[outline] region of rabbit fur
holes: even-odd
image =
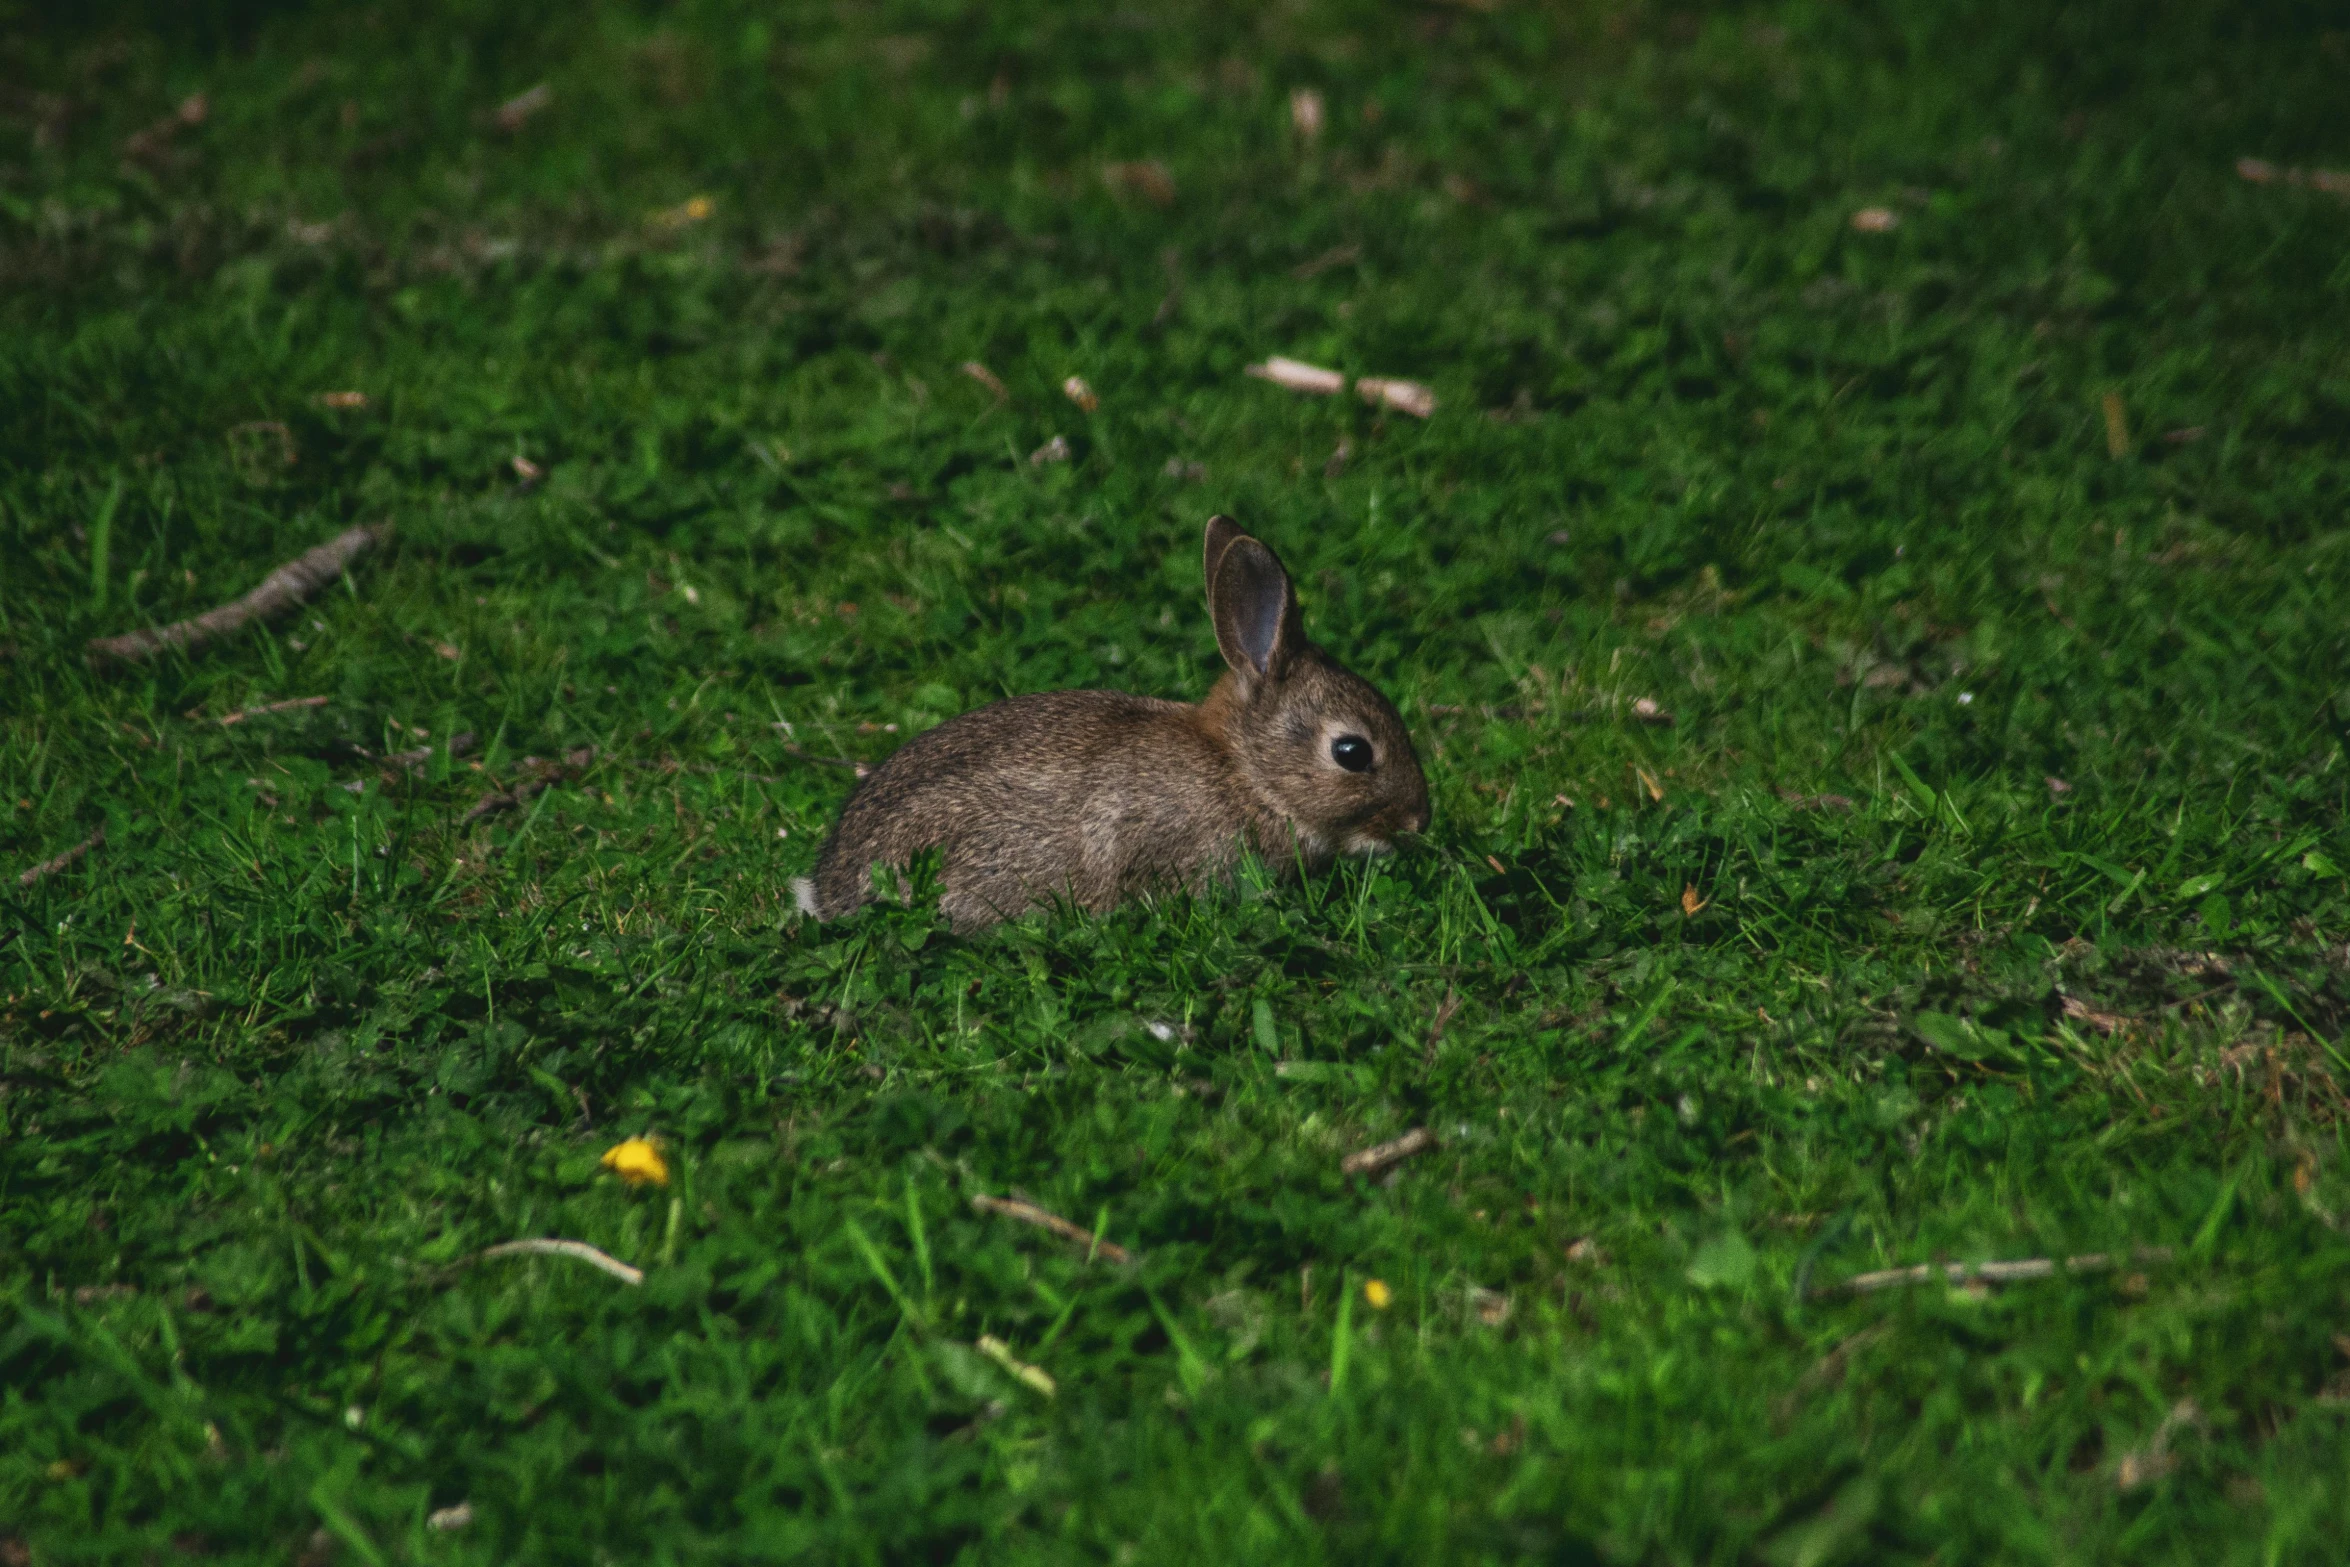
[[[969,932],[1060,898],[1099,913],[1148,890],[1197,889],[1229,876],[1247,851],[1277,865],[1322,866],[1338,853],[1385,853],[1397,833],[1425,831],[1431,817],[1425,776],[1399,714],[1386,698],[1305,638],[1292,582],[1272,550],[1221,515],[1205,525],[1208,604],[1227,671],[1198,705],[1105,691],[1060,691],[1016,696],[960,716],[909,741],[857,785],[820,853],[814,874],[793,883],[802,913],[830,921],[871,901],[873,865],[903,868],[917,852],[941,850],[941,910],[953,928]]]

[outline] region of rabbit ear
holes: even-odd
[[[1219,565],[1226,549],[1236,540],[1247,536],[1238,524],[1228,516],[1220,514],[1210,517],[1205,527],[1204,580],[1212,597]]]
[[[1246,680],[1267,677],[1278,679],[1303,639],[1298,607],[1288,575],[1270,549],[1256,539],[1239,532],[1227,519],[1218,518],[1209,525],[1208,550],[1212,565],[1209,590],[1210,606],[1220,650],[1228,665]],[[1219,553],[1218,522],[1231,531]]]

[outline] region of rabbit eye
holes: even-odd
[[[1358,735],[1346,734],[1335,738],[1331,745],[1331,757],[1341,767],[1351,772],[1365,772],[1371,768],[1374,760],[1373,749],[1368,741]]]

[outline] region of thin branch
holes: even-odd
[[[595,748],[591,746],[571,751],[559,762],[548,762],[535,757],[525,757],[520,764],[529,774],[510,788],[487,796],[470,808],[460,822],[465,825],[520,805],[555,784],[575,775],[595,759]]]
[[[272,571],[258,586],[240,598],[204,614],[162,627],[92,640],[87,647],[91,658],[136,661],[173,647],[192,652],[205,643],[237,631],[253,620],[277,615],[303,601],[340,575],[352,559],[390,534],[390,524],[356,526]]]
[[[23,872],[17,880],[20,887],[30,888],[44,878],[66,869],[104,841],[105,829],[101,828],[83,842],[48,860],[35,865]]]
[[[315,708],[326,705],[330,699],[324,695],[286,700],[248,708],[224,716],[218,720],[221,727],[230,727],[256,717],[267,716],[290,711]]]
[[[1423,1066],[1433,1066],[1448,1025],[1460,1005],[1457,991],[1448,986],[1446,993],[1436,1010],[1430,1026],[1423,1056]]]
[[[2123,1259],[2111,1254],[2095,1253],[2060,1259],[2040,1258],[1970,1264],[1927,1264],[1860,1274],[1814,1293],[1864,1293],[1941,1279],[1957,1287],[1973,1283],[2013,1283],[2052,1277],[2060,1271],[2071,1274],[2105,1271],[2119,1265]],[[2152,1263],[2167,1261],[2171,1255],[2169,1247],[2137,1249],[2130,1260]]]
[[[973,1194],[971,1206],[980,1213],[1002,1216],[1043,1229],[1063,1239],[1088,1248],[1088,1252],[1114,1264],[1123,1265],[1133,1261],[1132,1254],[1123,1248],[1098,1238],[1091,1232],[1034,1204],[1018,1199],[994,1197],[986,1194]]]
[[[531,1238],[493,1245],[464,1260],[468,1263],[513,1255],[541,1255],[566,1257],[586,1263],[631,1286],[641,1285],[645,1276],[643,1272],[586,1243],[566,1239]]]
[[[1349,1176],[1369,1176],[1376,1175],[1409,1158],[1434,1147],[1437,1139],[1425,1128],[1414,1128],[1395,1138],[1359,1151],[1346,1157],[1341,1164],[1342,1173]]]

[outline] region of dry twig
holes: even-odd
[[[1349,1176],[1374,1176],[1404,1160],[1434,1147],[1436,1142],[1434,1136],[1424,1128],[1414,1128],[1393,1139],[1359,1151],[1346,1157],[1341,1164],[1342,1173]]]
[[[594,760],[596,748],[589,746],[571,751],[559,762],[548,762],[536,757],[525,757],[520,764],[529,774],[509,789],[492,794],[477,802],[460,821],[468,824],[522,804],[553,785],[574,775]]]
[[[2350,197],[2350,172],[2319,169],[2301,169],[2277,166],[2256,158],[2246,157],[2238,160],[2236,170],[2240,178],[2255,184],[2279,183],[2314,189],[2338,196]]]
[[[1007,386],[984,364],[976,360],[964,361],[960,367],[962,373],[982,386],[999,402],[1008,401],[1009,393]]]
[[[1316,395],[1334,395],[1344,390],[1347,378],[1340,372],[1279,356],[1271,356],[1264,362],[1244,367],[1244,374],[1267,381],[1286,390]]]
[[[2095,1253],[2060,1259],[2040,1258],[1972,1264],[1927,1264],[1860,1274],[1815,1292],[1857,1294],[1942,1279],[1953,1285],[2023,1282],[2050,1277],[2061,1271],[2070,1274],[2104,1271],[2117,1266],[2123,1260],[2111,1254]],[[2171,1254],[2169,1248],[2140,1248],[2133,1259],[2142,1262],[2166,1262]]]
[[[1460,1005],[1457,991],[1449,987],[1438,1006],[1431,1022],[1424,1050],[1423,1066],[1433,1066],[1448,1025]]]
[[[331,699],[325,696],[314,696],[280,701],[248,708],[224,716],[218,720],[221,727],[230,727],[252,718],[272,715],[284,712],[322,707]]]
[[[1088,1252],[1114,1264],[1125,1265],[1133,1260],[1132,1254],[1115,1244],[1098,1239],[1093,1233],[1032,1203],[1017,1198],[999,1198],[984,1194],[974,1194],[970,1203],[977,1212],[1005,1217],[1043,1229],[1063,1239],[1088,1248]]]
[[[29,888],[48,876],[68,868],[103,841],[105,829],[101,828],[84,841],[48,860],[35,865],[20,874],[18,881],[19,886]]]
[[[532,1238],[493,1245],[464,1260],[460,1265],[506,1256],[521,1255],[541,1255],[566,1257],[586,1263],[632,1286],[642,1285],[643,1272],[586,1243],[566,1239]]]
[[[196,617],[159,628],[92,640],[87,647],[91,657],[136,661],[172,647],[192,651],[207,642],[239,630],[253,620],[273,616],[297,605],[340,575],[355,556],[389,535],[389,524],[354,527],[272,571],[261,584],[237,600]]]
[[[517,132],[528,122],[552,103],[552,92],[548,84],[542,82],[507,100],[494,111],[492,118],[497,128],[508,135]]]
[[[1357,393],[1364,402],[1377,406],[1383,406],[1423,419],[1431,417],[1437,405],[1433,391],[1421,383],[1396,378],[1376,377],[1361,377],[1354,382]]]

